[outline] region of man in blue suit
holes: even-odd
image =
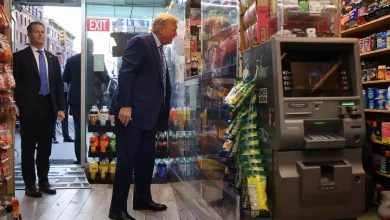
[[[170,107],[171,87],[163,46],[172,43],[173,38],[177,36],[177,25],[178,21],[174,16],[162,13],[155,18],[152,28],[152,33],[145,35],[136,36],[129,41],[123,57],[122,67],[119,71],[117,97],[114,97],[116,117],[117,157],[117,165],[109,218],[117,220],[127,220],[134,219],[127,213],[127,200],[134,170],[135,183],[133,201],[133,210],[146,210],[161,211],[166,210],[167,206],[153,202],[150,189],[155,158],[155,138],[157,130],[167,130]]]

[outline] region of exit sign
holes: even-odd
[[[87,31],[105,31],[109,32],[110,30],[110,19],[91,18],[88,18],[87,21]]]

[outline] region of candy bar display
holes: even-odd
[[[381,1],[365,0],[361,1],[343,0],[341,3],[342,6],[341,11],[342,16],[341,19],[341,28],[344,30],[357,27],[366,23],[374,21],[385,16],[390,15],[390,9],[388,0]]]

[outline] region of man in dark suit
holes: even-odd
[[[69,58],[66,63],[65,68],[63,75],[63,81],[70,84],[69,85],[68,102],[72,111],[73,115],[75,130],[75,151],[76,159],[75,164],[80,164],[81,162],[81,117],[81,52]],[[86,111],[89,111],[93,104],[97,104],[100,96],[95,94],[102,94],[101,85],[109,82],[110,78],[107,71],[101,72],[95,72],[93,69],[93,58],[94,44],[91,38],[87,38],[87,60],[86,79],[87,85],[86,92],[87,96],[86,97],[87,107]]]
[[[178,20],[174,16],[167,14],[158,14],[154,21],[151,34],[136,36],[129,41],[122,60],[122,65],[119,72],[117,96],[113,100],[116,104],[116,120],[115,124],[116,128],[117,146],[117,166],[115,175],[115,179],[109,217],[116,220],[125,220],[134,219],[127,213],[127,201],[133,170],[135,177],[135,183],[133,201],[133,210],[147,210],[162,211],[167,209],[167,206],[153,202],[150,189],[155,158],[155,138],[157,130],[166,130],[168,125],[168,119],[170,107],[171,86],[164,53],[163,46],[171,43],[176,34]]]
[[[31,197],[42,197],[41,191],[50,194],[55,194],[56,190],[51,186],[48,180],[48,174],[50,166],[49,159],[51,154],[52,140],[52,132],[54,115],[58,116],[59,122],[64,119],[65,102],[63,84],[61,78],[61,72],[59,63],[57,57],[44,49],[45,33],[45,28],[43,24],[39,22],[31,22],[27,27],[30,46],[14,54],[13,60],[14,76],[16,82],[15,95],[15,100],[20,112],[21,138],[22,160],[22,173],[25,185],[26,185],[25,194]],[[37,150],[36,163],[39,182],[39,188],[35,187],[36,179],[34,161],[35,150]]]
[[[68,101],[66,101],[65,112],[65,117],[63,121],[61,122],[62,134],[64,143],[65,142],[74,142],[74,140],[70,137],[69,132],[69,124],[68,120],[69,116],[69,106],[67,102]],[[57,56],[61,69],[61,80],[64,70],[64,61],[63,54],[60,52],[56,52],[55,55]],[[55,120],[53,130],[53,134],[52,143],[53,143],[57,144],[58,142],[56,138],[56,132],[57,120]],[[65,100],[68,100],[67,99],[68,95],[69,87],[68,83],[63,82],[64,90],[64,94]]]

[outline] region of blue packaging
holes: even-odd
[[[375,93],[374,98],[375,99],[387,99],[388,97],[388,90],[386,89],[376,89],[374,95]]]
[[[375,98],[376,90],[378,89],[372,88],[367,88],[366,91],[366,96],[367,100],[373,99]]]
[[[355,21],[358,16],[358,10],[357,9],[353,9],[349,14],[349,22],[354,21]]]
[[[367,101],[367,109],[371,109],[371,110],[375,109],[375,102],[374,101],[376,100],[370,99],[368,100]]]
[[[385,49],[387,46],[387,41],[386,32],[381,32],[376,34],[377,40],[377,49],[379,50],[381,49]]]
[[[374,106],[376,110],[386,110],[387,104],[388,104],[388,100],[382,99],[377,99],[375,100],[374,101]]]

